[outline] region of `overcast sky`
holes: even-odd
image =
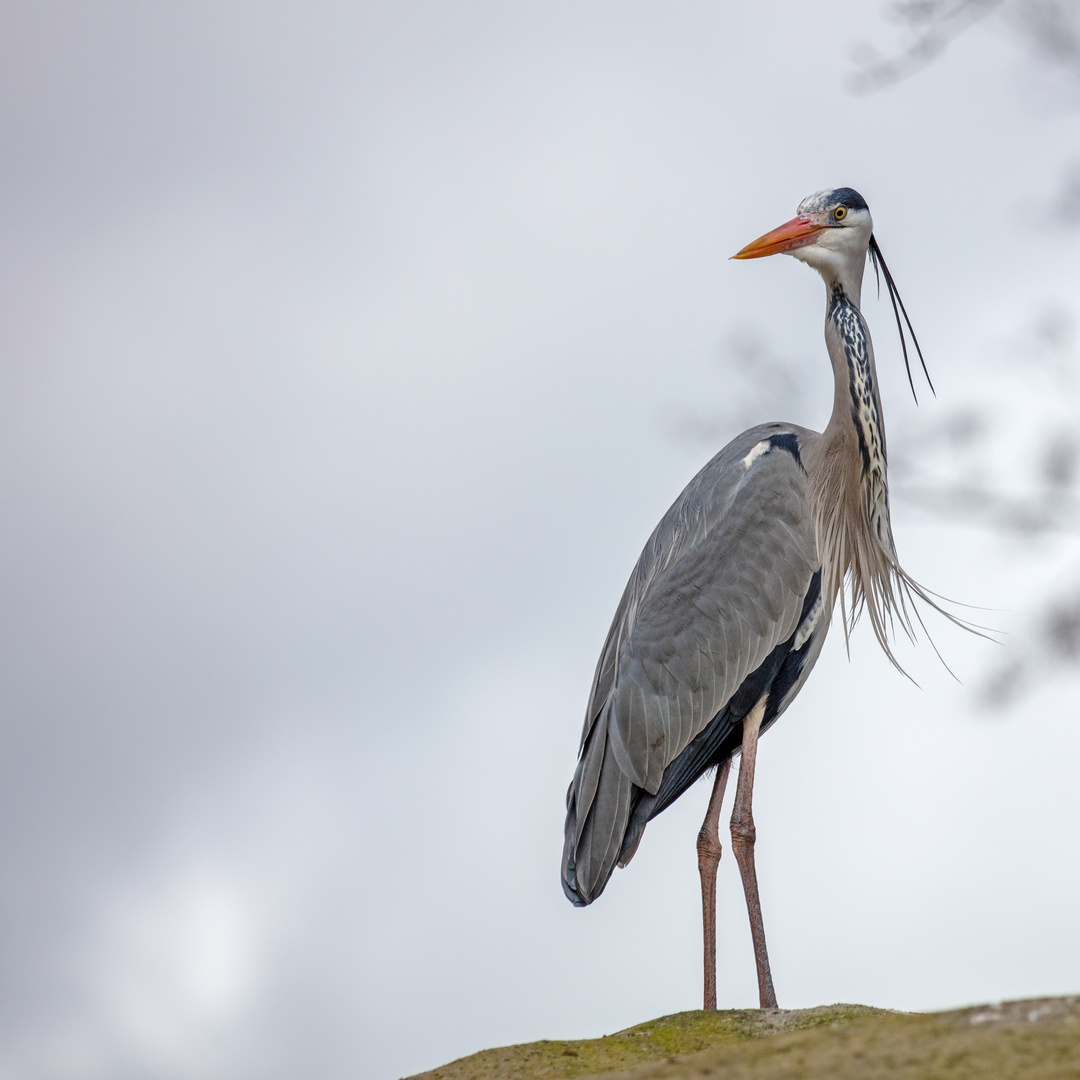
[[[803,195],[832,184],[861,190],[933,371],[938,397],[911,403],[888,306],[866,291],[892,445],[951,466],[921,435],[974,401],[992,418],[994,474],[1021,491],[1034,471],[1033,435],[1061,405],[1051,386],[1002,358],[1051,311],[1066,324],[1077,312],[1077,237],[1052,219],[1055,188],[1080,147],[1080,111],[1041,81],[1005,17],[987,19],[917,77],[870,97],[848,92],[853,42],[904,43],[875,3],[725,3],[49,3],[0,7],[0,1077],[21,1080],[273,1080],[299,1076],[390,1080],[493,1044],[596,1035],[701,1004],[700,913],[694,841],[709,791],[701,784],[650,826],[638,855],[590,909],[572,909],[558,886],[563,810],[593,666],[623,585],[652,526],[700,465],[743,425],[775,418],[823,427],[831,399],[820,280],[792,259],[728,262],[735,249],[789,218]],[[1077,545],[948,523],[896,497],[892,513],[902,560],[918,579],[1006,633],[1001,646],[930,623],[956,683],[924,643],[901,651],[919,687],[891,670],[862,626],[847,653],[836,627],[802,696],[761,744],[755,800],[763,904],[778,998],[787,1008],[846,1000],[913,1010],[1080,990],[1080,895],[1077,683],[1065,675],[1033,683],[1010,710],[988,711],[977,690],[1024,644],[1034,604],[1069,576]],[[719,1006],[756,1004],[752,953],[736,866],[726,855],[719,878]],[[729,343],[750,337],[796,366],[802,391],[748,384]],[[687,437],[715,418],[716,442]]]

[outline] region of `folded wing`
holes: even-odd
[[[769,424],[745,432],[714,457],[687,487],[653,532],[627,585],[599,661],[587,711],[578,766],[569,790],[563,865],[563,888],[575,903],[588,904],[600,894],[620,857],[628,861],[645,822],[639,820],[629,854],[623,851],[632,809],[644,797],[657,795],[669,767],[722,712],[753,673],[759,672],[782,644],[796,635],[819,560],[798,441],[814,434],[791,425]]]

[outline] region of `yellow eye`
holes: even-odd
[[[835,208],[833,216],[835,220],[840,221],[847,215],[847,209],[843,206],[839,206]]]

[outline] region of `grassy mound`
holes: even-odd
[[[836,1005],[804,1010],[740,1010],[673,1014],[596,1040],[544,1041],[483,1051],[412,1078],[416,1080],[562,1080],[595,1076],[610,1080],[678,1080],[710,1076],[730,1080],[875,1080],[885,1077],[920,1080],[1080,1080],[1080,997],[1015,1002],[935,1014],[903,1014],[853,1005]]]

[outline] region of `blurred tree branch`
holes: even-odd
[[[1020,32],[1015,36],[1044,68],[1059,71],[1074,79],[1080,79],[1080,21],[1075,0],[893,0],[887,9],[891,21],[902,26],[908,43],[885,53],[869,42],[859,41],[852,46],[852,58],[858,69],[848,79],[849,89],[856,93],[870,93],[897,83],[914,75],[942,55],[950,43],[992,12],[999,11]]]
[[[869,93],[906,79],[929,64],[945,50],[951,41],[1003,3],[1003,0],[897,0],[888,7],[893,19],[905,27],[909,38],[908,45],[887,56],[867,42],[857,42],[853,47],[853,58],[860,70],[849,77],[849,88],[855,93]]]

